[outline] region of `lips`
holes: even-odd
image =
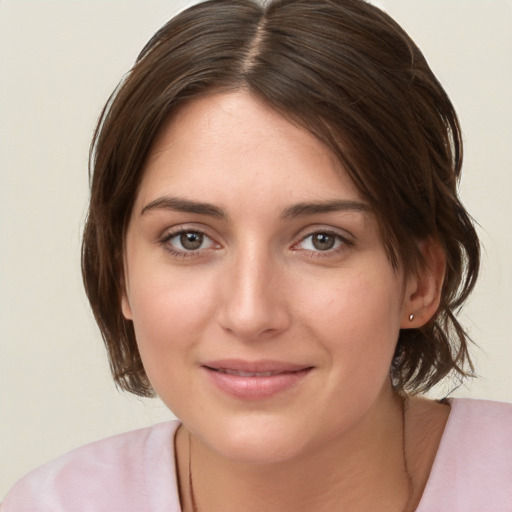
[[[273,371],[261,372],[250,372],[238,370],[220,368],[216,369],[214,368],[210,368],[214,371],[218,371],[218,372],[236,376],[245,377],[268,377],[281,374],[288,373],[292,372],[283,372],[279,371],[271,372]]]
[[[202,367],[211,383],[220,391],[233,397],[244,400],[261,400],[270,398],[290,390],[304,380],[314,367],[277,361],[264,361],[252,362],[232,359],[206,362]]]

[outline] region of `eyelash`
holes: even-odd
[[[183,227],[174,231],[166,233],[158,242],[173,256],[179,258],[191,258],[200,256],[201,252],[214,246],[217,245],[215,241],[203,231],[199,229],[188,229]],[[194,249],[177,249],[170,243],[172,239],[181,236],[185,234],[193,234],[203,236],[203,241],[208,240],[211,247]]]
[[[327,229],[319,229],[309,233],[301,238],[300,241],[293,246],[297,250],[308,254],[309,257],[314,258],[331,257],[353,245],[353,242],[336,231]],[[334,243],[338,244],[333,247],[325,250],[315,249],[302,249],[297,246],[304,243],[307,239],[311,239],[316,235],[326,235],[334,238]],[[309,243],[313,244],[313,240]]]
[[[199,229],[188,229],[183,227],[167,233],[158,242],[174,257],[181,258],[192,258],[200,256],[202,252],[216,246],[220,246],[214,240],[203,231]],[[292,247],[293,250],[300,251],[313,258],[329,257],[353,245],[353,242],[346,237],[335,231],[327,229],[318,229],[305,235],[296,243]],[[185,234],[195,234],[203,237],[203,241],[209,240],[209,247],[194,249],[176,249],[169,241]],[[324,250],[316,249],[305,249],[298,247],[316,235],[325,235],[334,238],[335,247]]]

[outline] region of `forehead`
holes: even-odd
[[[181,107],[163,128],[154,142],[146,163],[138,201],[152,201],[155,195],[171,192],[173,196],[194,194],[195,199],[209,202],[228,193],[238,195],[248,192],[248,202],[258,193],[274,197],[279,196],[292,202],[297,201],[343,199],[358,199],[359,195],[347,174],[329,149],[308,131],[290,122],[262,101],[246,92],[211,95],[199,98]]]

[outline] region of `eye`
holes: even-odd
[[[184,253],[197,251],[214,247],[215,245],[214,241],[205,234],[199,231],[189,230],[180,230],[180,231],[169,234],[161,241],[167,246],[171,252],[184,254]]]
[[[319,231],[309,235],[302,239],[302,241],[296,246],[300,249],[308,251],[323,252],[335,250],[347,242],[340,234],[324,231]]]

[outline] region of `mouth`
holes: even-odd
[[[229,375],[237,376],[242,377],[270,377],[278,375],[289,374],[294,373],[298,371],[302,371],[303,369],[291,371],[275,371],[253,372],[245,371],[226,368],[214,368],[206,366],[210,370]]]
[[[313,366],[299,365],[276,361],[268,361],[250,362],[238,360],[225,360],[205,363],[202,367],[217,390],[236,398],[244,400],[259,400],[266,399],[290,390],[302,382],[313,369]]]

